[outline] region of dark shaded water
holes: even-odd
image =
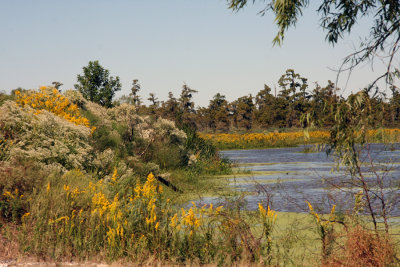
[[[236,163],[242,168],[255,172],[252,176],[232,178],[230,185],[240,191],[247,192],[243,200],[249,209],[256,209],[260,202],[269,202],[274,209],[279,211],[308,212],[306,201],[310,201],[319,212],[328,213],[333,204],[337,205],[336,209],[345,212],[353,209],[354,205],[355,194],[361,190],[357,185],[357,178],[352,178],[349,172],[344,167],[337,169],[334,157],[328,157],[325,152],[303,153],[305,147],[298,147],[294,148],[265,149],[255,150],[243,150],[221,151],[222,155]],[[399,183],[400,179],[400,144],[387,146],[382,144],[369,144],[369,151],[370,159],[367,152],[363,152],[360,157],[365,163],[362,170],[368,184],[372,191],[378,192],[377,180],[382,181],[383,193],[391,215],[400,215],[400,210],[397,202],[400,198]],[[373,205],[377,212],[381,210],[381,202],[377,196],[373,196]],[[219,202],[215,197],[202,200],[208,202]]]

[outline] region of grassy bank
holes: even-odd
[[[235,208],[237,200],[217,207],[209,206],[198,207],[193,204],[187,208],[178,208],[150,174],[145,183],[128,189],[128,193],[120,195],[121,182],[117,173],[115,179],[107,183],[94,180],[77,172],[70,172],[61,177],[53,176],[48,178],[47,183],[31,200],[30,212],[23,215],[19,224],[4,224],[1,229],[3,244],[13,244],[20,257],[28,256],[44,261],[118,262],[124,266],[132,264],[169,265],[183,264],[197,266],[204,264],[212,266],[250,266],[338,266],[378,266],[383,262],[385,266],[394,266],[393,255],[399,251],[397,245],[400,228],[393,224],[389,237],[383,234],[375,235],[372,230],[367,217],[357,217],[334,213],[323,215],[313,211],[309,214],[301,213],[275,212],[261,204],[256,212]],[[17,201],[23,200],[13,192],[10,197]]]
[[[207,133],[201,133],[200,136],[206,140],[212,142],[217,148],[222,150],[237,149],[247,149],[268,148],[291,147],[306,144],[317,144],[326,142],[330,135],[329,131],[317,130],[319,131],[311,131],[307,132],[303,131],[288,132],[250,133],[245,133],[241,134],[235,133],[217,133],[213,134]],[[367,134],[369,142],[389,142],[393,143],[400,142],[400,129],[378,129],[374,130],[369,130]]]

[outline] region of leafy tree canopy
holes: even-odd
[[[195,110],[194,107],[194,103],[192,100],[193,94],[199,92],[196,90],[192,89],[185,84],[184,84],[182,88],[181,94],[179,99],[182,109],[186,112],[192,112],[192,114]]]
[[[369,16],[373,18],[373,24],[370,29],[370,33],[362,43],[360,49],[346,58],[343,64],[350,64],[346,68],[353,68],[362,62],[375,56],[378,50],[385,50],[388,54],[387,71],[377,78],[371,85],[371,87],[381,78],[386,78],[387,83],[393,83],[393,79],[400,74],[399,68],[392,68],[392,61],[399,48],[400,34],[400,1],[394,0],[320,0],[317,11],[321,18],[321,22],[320,26],[326,31],[326,40],[333,45],[347,33],[351,32],[355,24],[363,17]],[[278,27],[278,32],[273,41],[274,44],[281,44],[285,36],[286,31],[291,27],[295,26],[304,9],[308,7],[310,0],[258,0],[265,3],[265,8],[259,12],[262,16],[268,11],[272,11],[275,17],[275,22]],[[250,2],[255,3],[256,0],[226,0],[230,9],[237,11],[243,8]]]
[[[321,27],[327,30],[326,39],[334,45],[340,39],[345,32],[350,32],[352,28],[359,18],[372,14],[375,18],[374,25],[371,29],[371,35],[377,42],[378,46],[382,44],[390,35],[399,36],[400,24],[400,2],[397,0],[341,0],[337,1],[327,0],[322,0],[317,12],[321,15]],[[296,25],[298,19],[302,14],[304,8],[308,7],[309,0],[259,0],[266,3],[266,7],[259,13],[263,15],[270,9],[274,14],[276,23],[279,29],[273,43],[279,44],[283,41],[286,30]],[[227,0],[230,8],[237,11],[245,7],[248,2],[256,2],[256,0]]]
[[[79,90],[85,98],[91,101],[99,104],[106,107],[112,107],[112,101],[116,91],[121,90],[121,84],[118,76],[114,78],[109,74],[109,70],[105,69],[100,65],[98,61],[90,61],[86,67],[83,67],[83,75],[78,74],[77,79],[78,83],[74,85],[75,89]]]

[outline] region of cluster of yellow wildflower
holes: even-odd
[[[46,110],[75,124],[90,127],[88,119],[82,116],[79,111],[78,106],[70,102],[68,98],[63,95],[59,93],[57,89],[52,89],[45,86],[42,86],[39,91],[28,91],[24,93],[17,91],[15,93],[17,97],[16,101],[19,106],[29,106],[35,110],[35,114],[39,114],[42,110]],[[92,128],[92,132],[96,129]]]
[[[272,210],[271,210],[269,205],[267,206],[267,210],[265,210],[265,209],[261,203],[258,203],[258,206],[260,215],[263,220],[263,221],[268,220],[272,222],[274,222],[276,220],[277,216],[276,212]]]
[[[18,188],[17,190],[16,188],[13,192],[7,191],[6,190],[3,194],[3,196],[11,200],[12,199],[21,199],[25,196],[22,194],[20,196]]]
[[[99,193],[95,193],[92,199],[92,214],[98,214],[99,216],[103,216],[103,215],[108,209],[110,205],[110,203],[109,201],[102,192],[97,192]]]
[[[317,224],[322,227],[326,227],[329,225],[333,224],[335,222],[336,214],[335,216],[335,211],[336,205],[333,205],[330,212],[329,217],[327,220],[321,219],[320,215],[314,211],[314,210],[310,202],[308,201],[306,201],[310,211],[310,214],[313,215],[316,220]]]
[[[277,133],[273,132],[269,133],[251,133],[239,134],[235,133],[227,134],[222,133],[214,134],[209,134],[201,133],[200,136],[204,139],[212,141],[215,145],[221,148],[247,148],[266,147],[289,146],[298,144],[304,141],[306,137],[303,131],[295,132]],[[329,131],[312,131],[308,133],[307,138],[310,139],[310,142],[321,142],[329,137]]]
[[[263,227],[263,235],[265,236],[267,244],[266,245],[268,251],[270,251],[272,246],[272,238],[271,238],[273,227],[277,217],[277,215],[275,211],[271,210],[269,204],[267,207],[267,211],[260,202],[259,204],[258,202],[258,207],[259,213]]]
[[[310,202],[306,201],[310,211],[310,214],[314,216],[317,226],[317,230],[322,242],[322,253],[323,257],[325,257],[330,254],[330,250],[332,249],[334,237],[334,225],[336,218],[335,213],[335,209],[336,205],[333,205],[330,212],[328,219],[323,219],[319,214],[315,212]]]
[[[71,188],[71,186],[67,184],[63,184],[63,190],[66,197],[67,206],[72,210],[68,211],[62,216],[55,218],[56,219],[50,218],[47,223],[58,229],[58,234],[66,234],[69,232],[75,232],[82,227],[82,224],[90,224],[95,225],[92,236],[103,235],[110,248],[117,249],[120,242],[124,237],[126,222],[123,221],[123,215],[122,203],[117,192],[110,201],[105,194],[105,184],[101,181],[100,181],[96,183],[90,182],[88,188],[89,189],[79,190],[79,188]],[[91,204],[86,209],[80,208],[77,214],[76,204],[79,200],[80,195],[85,199],[91,195]],[[48,183],[46,187],[46,192],[48,195],[51,188],[50,183]],[[118,175],[115,170],[114,176]],[[84,213],[88,211],[88,215]]]
[[[193,208],[195,208],[195,206],[193,203],[194,207],[192,207],[187,211],[186,212],[183,208],[182,211],[182,219],[181,224],[184,226],[188,226],[190,229],[190,236],[192,236],[194,232],[202,223],[202,218],[200,214],[200,216],[196,215]]]
[[[121,204],[119,201],[119,194],[117,193],[114,197],[113,201],[109,204],[108,209],[106,220],[108,229],[107,234],[107,240],[110,246],[112,247],[116,247],[116,243],[123,239],[124,237],[123,217],[123,213],[120,208]]]
[[[117,255],[135,247],[149,246],[167,238],[174,238],[173,242],[182,242],[183,238],[189,237],[193,240],[201,239],[209,227],[205,222],[218,221],[217,225],[222,225],[226,217],[218,216],[222,211],[222,206],[205,205],[198,209],[194,203],[187,209],[180,209],[182,211],[174,214],[171,201],[163,197],[163,189],[151,172],[143,184],[139,183],[132,187],[130,193],[120,197],[119,193],[112,194],[119,184],[118,172],[115,168],[113,174],[109,181],[100,180],[96,183],[88,181],[88,187],[78,188],[76,184],[68,183],[68,178],[72,175],[85,175],[75,171],[64,173],[65,179],[57,180],[60,184],[53,182],[45,184],[43,190],[50,200],[56,194],[62,193],[64,197],[62,202],[55,213],[46,210],[39,218],[48,228],[49,237],[56,235],[57,239],[75,246],[82,244],[73,240],[85,238],[87,243],[93,244],[93,249],[97,249],[102,246],[112,255]],[[23,225],[29,225],[28,220],[38,220],[38,214],[24,216]],[[85,246],[80,249],[87,249]],[[55,205],[51,202],[50,206]]]
[[[157,185],[155,177],[151,172],[148,176],[146,181],[143,186],[138,182],[133,190],[134,193],[129,199],[131,205],[139,207],[140,214],[144,215],[145,219],[146,225],[152,229],[158,230],[160,225],[157,219],[157,213],[161,211],[156,205],[159,201],[158,197],[163,191],[161,185]]]
[[[117,168],[114,168],[114,170],[113,174],[111,178],[112,182],[116,183],[114,182],[116,182],[118,177],[118,173]]]
[[[400,142],[400,129],[377,129],[373,130],[368,130],[367,133],[367,139],[371,141],[372,142],[376,141],[389,142]]]
[[[192,236],[196,231],[200,227],[204,224],[206,217],[211,218],[209,217],[215,216],[221,213],[223,206],[219,206],[216,208],[213,207],[213,204],[210,204],[208,208],[207,205],[204,205],[199,209],[193,201],[191,209],[186,210],[182,208],[181,211],[181,216],[180,220],[177,212],[170,218],[170,222],[169,226],[174,229],[178,230],[183,230],[189,233],[189,236]]]
[[[278,133],[274,132],[268,133],[247,133],[243,134],[233,133],[225,134],[227,133],[218,133],[214,134],[200,133],[200,137],[204,139],[209,140],[214,143],[218,147],[223,149],[226,148],[262,148],[290,146],[301,144],[306,140],[310,143],[320,143],[328,140],[330,135],[329,131],[310,131],[306,133],[303,131],[299,131],[295,132],[290,132]],[[376,130],[367,130],[367,139],[370,142],[380,141],[395,142],[400,142],[400,129],[380,129]]]

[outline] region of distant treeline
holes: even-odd
[[[370,111],[368,126],[374,128],[379,127],[400,128],[400,93],[399,88],[393,85],[389,86],[391,93],[387,95],[380,91],[378,87],[369,88],[351,95],[346,98],[338,94],[340,91],[333,82],[329,81],[324,87],[316,83],[312,86],[308,83],[308,79],[303,77],[292,69],[288,69],[280,78],[278,82],[278,87],[273,90],[267,85],[254,96],[248,94],[228,103],[225,96],[219,93],[215,94],[207,107],[196,107],[192,97],[197,91],[184,84],[179,97],[175,97],[170,91],[167,100],[160,102],[155,93],[150,93],[147,99],[151,104],[146,105],[142,102],[145,97],[140,95],[141,87],[138,80],[133,80],[130,94],[115,100],[115,92],[121,90],[122,86],[117,75],[114,79],[97,61],[90,61],[88,66],[83,67],[83,74],[77,76],[77,83],[74,88],[82,93],[83,97],[90,101],[97,103],[107,108],[127,103],[135,106],[137,113],[154,117],[160,117],[172,120],[181,128],[189,127],[202,132],[215,132],[222,133],[242,131],[259,131],[283,128],[299,128],[312,125],[318,128],[330,128],[334,123],[334,118],[337,108],[349,100],[349,104],[358,100],[356,96],[361,93],[365,95]],[[53,82],[53,86],[57,89],[63,84],[59,82]],[[0,96],[0,103],[5,95]]]
[[[274,91],[267,85],[254,96],[250,95],[243,96],[231,102],[227,101],[224,95],[217,93],[206,107],[194,108],[193,95],[196,91],[184,84],[179,98],[175,98],[171,91],[167,101],[159,101],[153,92],[148,99],[151,103],[147,106],[143,105],[142,100],[138,94],[140,86],[137,80],[134,81],[131,94],[120,98],[115,104],[127,102],[137,106],[140,113],[164,117],[173,120],[178,124],[191,125],[201,132],[221,132],[240,131],[261,130],[273,128],[297,128],[302,127],[312,122],[314,126],[321,128],[328,128],[333,125],[335,110],[339,103],[343,103],[346,99],[338,94],[339,89],[330,81],[324,86],[315,83],[312,89],[306,78],[302,77],[290,68],[281,77],[278,82],[278,87]],[[378,88],[364,89],[364,93],[369,99],[368,103],[375,112],[370,126],[399,127],[400,105],[400,91],[396,86],[390,86],[392,94],[388,96],[380,92]],[[356,98],[356,94],[350,94],[347,99]]]

